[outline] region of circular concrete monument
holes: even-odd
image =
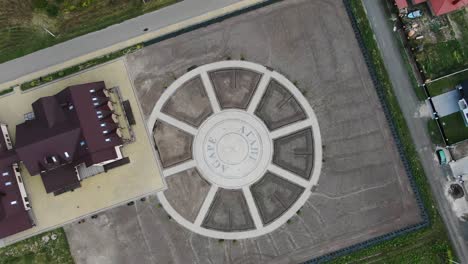
[[[221,61],[192,69],[178,79],[164,91],[151,113],[148,123],[155,140],[155,147],[159,154],[162,171],[168,188],[157,195],[166,212],[176,221],[189,230],[208,237],[223,239],[239,239],[255,237],[271,232],[282,225],[300,209],[309,197],[313,186],[318,183],[322,162],[322,145],[317,119],[307,100],[297,88],[282,75],[263,66],[245,61]]]
[[[250,185],[263,176],[272,157],[272,142],[267,128],[260,119],[244,111],[234,110],[224,110],[212,116],[202,123],[195,138],[193,148],[193,155],[200,173],[211,183],[227,189],[238,189]]]

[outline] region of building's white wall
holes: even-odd
[[[24,207],[27,211],[31,209],[28,197],[23,181],[21,174],[19,171],[19,167],[16,163],[12,165],[12,166],[15,176],[15,178],[19,187],[20,192],[21,194]]]

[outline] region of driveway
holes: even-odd
[[[434,97],[433,96],[432,100],[439,117],[443,117],[459,111],[458,103],[459,97],[459,93],[457,90],[453,90]]]
[[[428,118],[421,118],[419,113],[422,102],[417,99],[407,72],[405,64],[401,56],[398,41],[392,30],[393,26],[390,22],[389,15],[385,9],[385,0],[363,0],[366,9],[388,72],[396,95],[410,131],[413,141],[418,152],[425,172],[429,181],[434,196],[435,196],[440,213],[446,225],[453,244],[461,263],[468,263],[468,250],[467,237],[463,236],[468,228],[466,223],[460,222],[452,210],[450,205],[445,196],[446,189],[444,187],[446,183],[444,173],[434,159],[432,144],[427,129],[427,122]]]

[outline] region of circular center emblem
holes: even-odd
[[[230,179],[238,179],[247,176],[250,172],[254,170],[260,160],[261,154],[261,139],[256,130],[250,125],[242,120],[234,119],[228,119],[215,124],[205,137],[204,150],[204,156],[205,160],[212,172],[222,177]]]
[[[233,189],[238,188],[251,183],[260,177],[264,173],[272,155],[271,151],[272,149],[271,142],[268,131],[262,121],[244,111],[234,110],[227,110],[219,113],[206,120],[201,126],[195,139],[194,150],[194,157],[203,172],[202,174],[211,182],[223,187]]]

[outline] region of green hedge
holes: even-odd
[[[13,92],[14,88],[13,87],[3,90],[0,91],[0,96]]]
[[[59,71],[21,84],[21,90],[25,91],[52,81],[81,71],[92,67],[115,59],[123,56],[129,53],[131,53],[142,48],[144,44],[138,44],[100,57],[98,57],[93,59],[85,62],[81,64],[72,66]]]

